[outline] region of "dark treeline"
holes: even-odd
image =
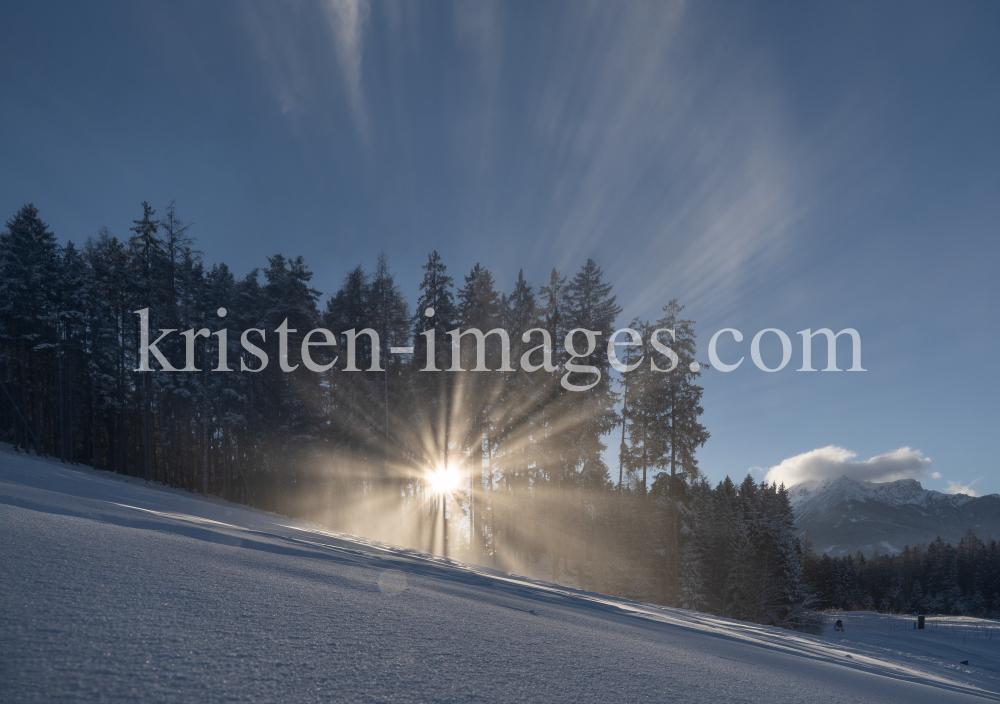
[[[861,554],[836,558],[825,555],[819,557],[807,551],[804,561],[804,578],[813,590],[819,607],[846,610],[874,610],[893,613],[921,613],[976,616],[1000,619],[1000,545],[996,540],[982,541],[970,529],[956,547],[938,538],[930,544],[910,547],[895,555],[878,555],[867,559]]]
[[[705,440],[693,327],[676,301],[667,302],[658,321],[630,321],[643,340],[638,347],[618,348],[631,371],[614,374],[606,349],[621,311],[600,268],[590,259],[571,277],[556,271],[537,289],[520,274],[511,291],[498,291],[491,273],[479,265],[455,282],[436,251],[428,256],[414,309],[407,303],[383,255],[372,272],[355,267],[326,301],[310,284],[312,275],[302,258],[269,257],[268,266],[237,279],[224,263],[206,267],[172,204],[160,219],[146,203],[124,241],[104,229],[80,247],[59,244],[30,204],[18,210],[0,237],[0,369],[0,433],[17,447],[294,516],[337,529],[491,564],[592,590],[785,626],[803,625],[807,599],[791,509],[785,489],[752,481],[709,486],[699,473],[695,453]],[[141,309],[149,309],[151,340],[172,329],[157,347],[174,367],[183,367],[190,347],[194,363],[183,373],[138,370]],[[463,339],[454,361],[449,329],[507,330],[511,365],[505,366],[500,335],[487,336],[483,364],[493,372],[421,372],[425,365],[472,370],[479,364],[471,335]],[[334,331],[339,346],[312,349],[315,364],[334,366],[320,373],[306,369],[298,352],[304,335],[317,327]],[[563,342],[576,327],[602,333],[590,354],[583,334],[572,339],[575,347],[601,375],[575,369]],[[444,503],[428,479],[441,466],[462,478]],[[289,331],[288,374],[280,367],[277,329],[284,324]],[[650,346],[656,329],[674,330],[673,338],[661,336],[677,359]],[[605,466],[605,438],[621,443],[617,468]],[[241,343],[240,334],[250,341],[268,353],[267,367]],[[575,393],[560,383],[565,374],[570,383],[594,387]],[[413,355],[391,353],[391,347],[415,346]],[[543,349],[539,330],[548,331],[553,345]],[[528,372],[520,362],[524,353],[537,371]],[[349,331],[357,333],[352,359]],[[378,343],[360,330],[376,330]]]

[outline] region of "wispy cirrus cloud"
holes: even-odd
[[[337,58],[354,120],[363,138],[367,143],[371,136],[362,84],[362,58],[364,45],[363,36],[370,9],[368,0],[326,0],[323,6],[333,39]]]
[[[328,88],[332,80],[341,83],[352,118],[362,140],[366,142],[372,137],[363,85],[363,59],[365,30],[370,14],[369,0],[325,0],[317,7],[309,5],[281,5],[265,2],[256,3],[248,2],[242,6],[244,23],[253,42],[255,51],[262,67],[263,79],[277,101],[283,114],[303,113],[316,93]],[[333,62],[337,77],[333,79],[327,67]]]
[[[294,114],[304,110],[304,96],[310,81],[310,70],[308,57],[302,48],[302,38],[299,31],[299,13],[289,12],[290,8],[267,2],[259,3],[246,2],[242,7],[242,18],[261,67],[263,80],[274,97],[282,114]]]
[[[801,195],[809,179],[800,146],[790,137],[782,92],[765,58],[712,51],[697,62],[691,58],[708,29],[685,2],[632,4],[570,3],[545,16],[546,51],[536,48],[529,65],[511,52],[500,61],[505,44],[495,41],[497,20],[467,15],[461,37],[487,37],[478,42],[481,65],[498,67],[502,87],[516,84],[521,102],[499,119],[485,109],[478,125],[516,126],[526,148],[512,150],[520,162],[504,163],[512,157],[500,153],[491,167],[518,173],[519,188],[503,184],[493,198],[505,200],[492,222],[481,215],[491,209],[477,202],[466,229],[476,231],[508,218],[511,231],[527,226],[545,236],[535,238],[533,256],[570,273],[590,255],[600,259],[610,279],[630,282],[618,290],[628,313],[656,312],[670,298],[682,293],[686,304],[719,310],[736,298],[734,292],[784,255],[806,201]],[[455,151],[472,154],[476,145],[455,145]]]

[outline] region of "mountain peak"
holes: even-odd
[[[810,533],[811,540],[819,551],[835,554],[854,554],[859,549],[868,554],[875,552],[896,552],[905,545],[931,541],[939,535],[956,543],[970,527],[982,539],[996,536],[1000,520],[1000,496],[974,497],[963,494],[948,494],[923,488],[919,480],[909,478],[879,483],[842,477],[834,479],[815,480],[790,487],[789,493],[798,526]]]
[[[797,485],[789,491],[797,515],[811,514],[841,502],[859,501],[868,502],[872,501],[894,506],[904,503],[924,504],[929,500],[937,500],[958,495],[946,495],[936,491],[924,489],[918,480],[910,478],[880,483],[852,479],[844,475],[836,479],[819,482],[808,482]]]

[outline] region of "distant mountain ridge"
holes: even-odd
[[[948,494],[923,488],[919,481],[911,479],[882,483],[853,480],[843,476],[834,480],[805,482],[788,489],[801,538],[807,535],[814,551],[836,556],[861,552],[867,556],[900,552],[904,546],[930,542],[939,537],[955,545],[970,528],[981,539],[1000,539],[1000,494],[976,497],[963,494]]]

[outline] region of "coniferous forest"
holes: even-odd
[[[861,609],[897,613],[956,614],[1000,618],[1000,545],[994,540],[982,541],[970,529],[955,547],[939,538],[927,545],[908,546],[895,555],[876,555],[868,559],[862,554],[833,558],[828,555],[817,556],[809,552],[804,559],[804,577],[814,593],[818,607],[847,610]]]
[[[467,275],[454,275],[437,252],[429,253],[414,303],[401,292],[385,254],[371,271],[347,269],[339,290],[327,296],[309,286],[312,274],[303,258],[268,257],[267,266],[239,278],[223,263],[207,266],[173,204],[159,214],[143,202],[128,236],[120,239],[104,228],[80,246],[60,244],[31,204],[19,209],[0,236],[0,438],[25,450],[309,520],[323,526],[538,576],[590,590],[787,627],[810,628],[812,608],[925,609],[1000,616],[1000,549],[970,536],[956,548],[934,544],[889,558],[816,558],[796,540],[791,506],[785,487],[727,479],[713,488],[699,472],[696,453],[709,437],[702,415],[693,323],[676,300],[665,301],[659,319],[622,324],[612,287],[595,261],[532,285],[520,273],[511,291],[499,291],[489,270],[477,264]],[[522,341],[522,332],[541,328],[560,341],[575,327],[601,332],[600,345],[583,362],[602,372],[594,388],[575,394],[560,384],[568,354],[556,343],[549,366],[538,352],[539,371],[420,373],[433,360],[442,371],[454,365],[449,329],[508,330],[512,361],[539,343]],[[325,372],[280,369],[277,330],[287,320],[289,363],[294,366],[304,333],[322,327],[338,335],[338,348],[312,351],[317,364],[334,364]],[[179,370],[193,344],[193,370],[140,372],[140,309],[149,309],[149,331],[174,330],[157,347]],[[642,332],[642,345],[621,360],[646,359],[631,372],[613,373],[605,348],[618,326]],[[652,371],[647,361],[664,357],[649,345],[653,329],[673,329],[677,365],[668,373]],[[263,370],[239,339],[246,330],[264,331],[251,338],[273,362]],[[448,494],[436,490],[429,478],[443,466],[462,477]],[[488,336],[483,361],[490,371],[504,367],[498,336]],[[479,364],[472,340],[463,339],[458,351],[461,369],[472,370]],[[346,331],[376,330],[379,341],[358,333],[351,358]],[[215,370],[223,344],[229,370]],[[413,355],[391,353],[391,347],[414,346]],[[588,384],[595,375],[572,372]]]

